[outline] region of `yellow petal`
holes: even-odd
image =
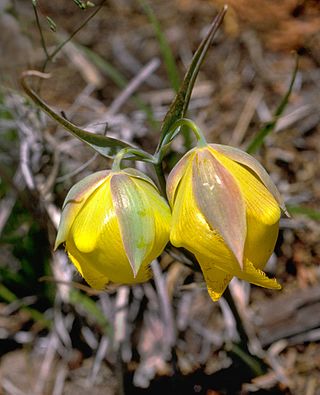
[[[207,263],[205,259],[198,259],[198,261],[202,270],[204,278],[206,282],[208,292],[213,301],[219,300],[229,283],[234,276],[230,274],[223,271],[218,268],[210,261]]]
[[[283,211],[286,212],[286,208],[284,204],[283,200],[276,186],[267,172],[264,168],[254,157],[243,151],[237,148],[229,146],[217,144],[209,144],[213,149],[223,154],[230,159],[250,169],[260,180],[266,187],[276,200]]]
[[[93,262],[86,258],[86,256],[82,254],[75,248],[74,243],[69,241],[67,248],[67,252],[70,259],[74,265],[81,275],[92,288],[99,290],[101,290],[105,288],[109,281],[108,277],[103,273],[99,272],[95,267]]]
[[[106,223],[110,223],[110,218],[115,216],[113,205],[110,192],[110,177],[89,196],[79,212],[78,213],[73,223],[72,230],[73,237],[76,248],[81,252],[88,253],[94,250],[103,231]]]
[[[169,234],[171,215],[169,206],[150,183],[138,178],[132,178],[145,203],[148,215],[153,215],[155,231],[155,236],[144,259],[135,278],[133,273],[124,247],[118,219],[115,212],[110,189],[110,180],[102,184],[87,200],[75,219],[67,239],[66,246],[71,259],[85,279],[91,284],[98,288],[107,279],[113,283],[124,284],[140,283],[148,280],[151,275],[149,268],[149,263],[162,252],[169,238]],[[98,280],[100,272],[102,279]]]
[[[95,191],[89,198],[75,219],[66,244],[67,251],[73,242],[78,253],[73,253],[80,266],[88,268],[92,266],[110,280],[115,283],[128,283],[135,282],[131,268],[123,246],[118,222],[113,205],[110,190],[110,179]],[[137,276],[137,280],[143,276],[143,269],[140,276]]]
[[[209,226],[203,215],[200,211],[192,191],[192,162],[188,166],[179,186],[172,212],[172,225],[170,235],[170,240],[173,245],[177,247],[183,247],[195,254],[209,255],[212,260],[222,257],[226,260],[231,260],[238,265],[234,255],[226,245],[220,234]]]
[[[110,171],[99,171],[88,176],[73,186],[68,193],[65,199],[63,206],[57,235],[54,248],[55,249],[62,243],[66,241],[69,231],[71,227],[76,216],[83,206],[90,195],[104,182],[108,175]]]
[[[214,152],[217,159],[227,168],[237,181],[246,204],[247,220],[247,235],[244,254],[256,267],[263,268],[270,256],[274,248],[278,234],[278,226],[281,213],[278,203],[260,180],[250,171],[242,165],[227,158],[224,155]]]
[[[173,204],[174,205],[176,194],[177,191],[181,180],[185,173],[196,152],[195,148],[183,156],[174,167],[170,173],[167,180],[166,187],[166,191],[169,202],[172,208]]]
[[[236,276],[241,279],[262,287],[273,289],[281,289],[281,286],[276,279],[269,279],[264,272],[259,269],[256,269],[252,263],[247,258],[245,261],[243,271],[236,265],[229,261],[218,260],[212,261],[207,256],[195,255],[201,267],[208,286],[208,288],[218,289],[217,295],[218,294],[223,292],[227,284],[231,279],[232,275]],[[223,276],[223,272],[225,273],[225,277]]]

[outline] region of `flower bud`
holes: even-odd
[[[269,279],[262,270],[273,251],[277,239],[280,215],[280,207],[284,209],[279,193],[266,171],[253,157],[238,149],[216,144],[210,144],[190,151],[180,160],[170,174],[167,183],[167,193],[172,210],[172,226],[170,236],[171,243],[177,247],[184,247],[193,253],[201,266],[210,296],[215,301],[219,299],[233,276],[263,287],[277,289],[281,288],[275,279]]]
[[[119,171],[101,171],[88,176],[72,187],[65,200],[54,249],[64,242],[68,256],[89,285],[97,289],[103,289],[108,282],[120,284],[129,284],[147,281],[150,277],[149,263],[161,254],[169,239],[171,216],[170,209],[164,198],[162,198],[152,180],[142,173],[134,169],[127,169]]]

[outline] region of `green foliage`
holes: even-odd
[[[298,206],[290,205],[288,207],[287,205],[288,212],[292,215],[302,215],[307,217],[311,219],[316,221],[320,221],[320,212],[319,210],[311,209],[313,208],[297,205]]]
[[[122,89],[126,87],[129,82],[123,74],[109,62],[105,59],[90,49],[83,46],[79,46],[79,47],[93,63],[97,67],[118,87]],[[139,109],[145,113],[148,121],[152,127],[157,128],[159,123],[155,120],[151,107],[135,94],[130,99]]]
[[[174,123],[181,118],[184,118],[186,114],[190,100],[193,88],[201,66],[204,60],[214,36],[224,17],[227,8],[224,8],[213,21],[207,34],[198,48],[194,55],[191,63],[186,73],[183,81],[176,96],[167,113],[162,124],[160,139],[157,151],[160,151],[163,144],[166,143],[166,136],[169,134]]]
[[[287,106],[293,88],[297,73],[299,64],[298,60],[298,56],[296,56],[295,65],[292,75],[290,83],[288,89],[282,99],[273,116],[272,120],[265,125],[257,134],[253,139],[249,145],[246,151],[251,154],[257,152],[264,142],[265,138],[272,132],[273,132],[276,126],[279,119]]]
[[[50,117],[56,121],[73,135],[80,140],[88,145],[96,151],[103,156],[108,157],[114,157],[121,149],[130,147],[129,144],[116,139],[93,133],[84,130],[78,127],[52,110],[34,91],[27,86],[25,79],[29,76],[37,76],[41,78],[45,78],[48,76],[42,73],[34,72],[28,72],[30,73],[25,73],[21,79],[21,83],[22,87],[32,100],[47,113]]]
[[[82,310],[82,312],[102,329],[105,334],[112,335],[112,327],[105,316],[103,312],[95,301],[85,294],[73,288],[70,292],[70,303],[78,310]]]
[[[167,74],[173,90],[176,92],[178,92],[180,85],[180,79],[178,69],[172,52],[169,44],[158,20],[152,8],[147,1],[143,0],[139,0],[140,4],[141,4],[153,27],[159,44],[160,49],[165,65],[167,72]]]
[[[38,282],[39,277],[48,274],[50,271],[49,263],[50,251],[46,235],[43,231],[21,204],[18,200],[13,209],[10,217],[3,231],[0,245],[3,250],[8,252],[8,257],[7,262],[3,260],[0,266],[0,283],[12,293],[9,299],[12,299],[12,295],[17,295],[21,298],[32,295],[36,296],[35,308],[44,311],[52,304],[53,292],[52,286]],[[0,297],[9,302],[8,295],[4,293],[3,287]]]

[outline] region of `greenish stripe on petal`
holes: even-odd
[[[153,216],[147,200],[127,174],[118,173],[112,176],[110,183],[113,202],[118,220],[123,244],[135,278],[145,258],[152,248],[155,235],[155,228]]]
[[[208,149],[198,151],[193,161],[192,177],[193,191],[198,207],[211,227],[219,233],[236,258],[241,268],[243,267],[243,260],[244,248],[247,230],[246,221],[246,213],[245,204],[239,186],[227,169],[216,159]]]

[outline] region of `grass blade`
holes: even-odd
[[[160,151],[163,141],[164,143],[165,138],[174,122],[185,116],[187,110],[194,85],[201,66],[204,60],[214,36],[222,22],[225,14],[227,10],[227,6],[224,6],[212,23],[206,36],[201,43],[194,55],[191,64],[186,73],[181,86],[164,119],[162,126],[160,140],[157,150],[157,152]]]
[[[287,91],[276,110],[273,117],[271,121],[266,124],[257,134],[249,145],[246,151],[251,154],[257,152],[263,143],[265,139],[275,128],[278,121],[280,117],[284,111],[288,103],[293,88],[297,73],[298,69],[299,62],[298,60],[298,56],[296,56],[295,65],[292,75],[290,83]]]
[[[288,205],[287,208],[288,212],[293,215],[302,215],[306,216],[311,219],[316,221],[320,221],[320,211],[313,209],[309,207],[299,206],[292,206]]]
[[[117,87],[124,89],[128,84],[128,80],[113,66],[107,61],[99,55],[93,51],[86,47],[80,46],[80,48],[93,63],[113,82],[114,82]],[[139,109],[145,113],[148,121],[153,128],[158,128],[159,126],[158,122],[155,120],[152,109],[149,105],[142,100],[136,95],[132,95],[131,99]]]
[[[160,49],[165,65],[168,77],[170,81],[172,87],[175,92],[178,92],[180,84],[180,79],[179,74],[175,60],[172,52],[164,33],[163,32],[160,24],[151,6],[144,0],[139,0],[139,1],[150,21],[154,29],[157,39],[159,43]]]

